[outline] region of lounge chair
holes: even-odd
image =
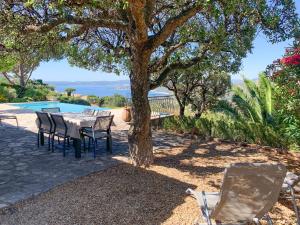
[[[106,138],[106,145],[107,151],[112,152],[112,144],[111,127],[113,120],[114,116],[113,115],[111,116],[107,116],[97,117],[95,122],[93,126],[90,128],[83,128],[81,132],[82,132],[83,139],[84,143],[84,149],[85,147],[85,137],[88,137],[89,141],[89,150],[90,148],[90,142],[92,141],[94,149],[94,158],[96,158],[96,148],[97,140],[99,139]]]
[[[53,134],[52,137],[52,151],[54,151],[54,140],[55,136],[63,139],[63,155],[65,158],[66,154],[66,142],[67,142],[69,146],[70,136],[66,133],[68,133],[68,128],[66,123],[62,115],[52,114],[50,114],[52,120],[54,124]]]
[[[110,116],[111,114],[111,112],[109,111],[96,110],[94,113],[94,116],[100,117],[101,116]]]
[[[54,107],[50,108],[42,108],[41,110],[42,112],[53,113],[59,113],[61,111],[59,107]]]
[[[280,198],[285,199],[291,200],[293,207],[297,220],[297,224],[300,225],[300,221],[299,210],[297,206],[296,199],[300,199],[300,196],[295,194],[298,193],[299,195],[300,189],[300,176],[290,172],[288,172],[284,180],[282,187]]]
[[[18,120],[16,116],[10,115],[0,115],[0,125],[2,125],[2,120],[15,120],[17,125],[17,127],[19,127]]]
[[[95,111],[94,109],[86,108],[85,110],[84,108],[83,114],[90,116],[93,116]]]
[[[40,139],[41,135],[48,134],[48,150],[50,150],[51,140],[51,138],[53,134],[53,125],[51,120],[47,112],[36,112],[36,113],[38,120],[38,131],[37,138],[38,148],[40,145]]]
[[[212,225],[212,219],[218,224],[246,224],[252,222],[259,224],[261,219],[267,220],[270,225],[273,224],[271,219],[268,215],[268,213],[277,201],[286,174],[286,170],[285,166],[278,164],[242,163],[234,164],[225,170],[223,182],[220,193],[199,192],[189,189],[186,192],[193,195],[197,200],[201,210],[201,212],[208,225]]]

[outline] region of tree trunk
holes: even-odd
[[[18,73],[17,76],[19,79],[20,91],[19,89],[18,97],[20,97],[20,98],[24,96],[25,88],[26,85],[25,76],[23,68],[23,64],[21,62],[18,69]]]
[[[147,69],[150,58],[150,55],[146,53],[141,49],[133,51],[132,58],[132,73],[130,76],[131,85],[132,105],[132,124],[129,130],[128,137],[129,146],[129,150],[130,156],[134,165],[139,166],[149,166],[153,161],[153,149],[151,129],[150,118],[151,111],[148,99],[149,85],[149,78]]]
[[[185,99],[184,99],[181,101],[180,97],[179,97],[175,83],[173,83],[174,90],[173,91],[174,94],[179,106],[179,115],[180,117],[184,117],[185,108],[186,102],[185,104]]]
[[[19,73],[18,71],[19,75],[18,74],[19,78],[19,82],[20,86],[24,89],[25,88],[25,84],[26,80],[25,82],[25,76],[23,68],[23,66],[21,63],[19,66]]]
[[[180,117],[184,117],[185,107],[184,105],[180,104],[179,107],[179,113]]]

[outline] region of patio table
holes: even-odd
[[[75,150],[75,158],[81,158],[81,131],[80,133],[81,128],[86,127],[92,127],[96,119],[96,116],[91,116],[81,113],[52,113],[55,114],[61,115],[63,116],[67,126],[67,135],[71,138],[73,139],[73,143]],[[41,144],[43,144],[43,137],[41,137]]]
[[[67,131],[67,135],[71,137],[73,139],[73,143],[75,150],[75,158],[81,158],[81,132],[80,132],[83,127],[92,127],[95,122],[96,118],[95,116],[91,116],[81,113],[61,113],[59,114],[63,115],[65,121],[68,129]]]

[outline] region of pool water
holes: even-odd
[[[11,105],[16,106],[25,109],[29,109],[35,111],[41,111],[42,108],[48,108],[59,107],[62,113],[63,112],[73,112],[78,113],[82,112],[87,108],[98,110],[109,110],[109,108],[96,107],[90,106],[81,105],[65,103],[57,102],[32,102],[28,103],[15,103]]]

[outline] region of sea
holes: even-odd
[[[127,98],[131,97],[130,85],[130,81],[128,80],[122,80],[120,81],[107,81],[81,82],[49,81],[45,83],[47,83],[55,88],[55,90],[59,92],[63,92],[67,88],[73,88],[77,91],[73,92],[76,94],[85,95],[95,95],[100,97],[107,96],[111,96],[115,94],[119,94]],[[172,95],[170,94],[172,93],[165,88],[161,87],[156,89],[149,92],[149,97],[160,96],[167,96]]]

